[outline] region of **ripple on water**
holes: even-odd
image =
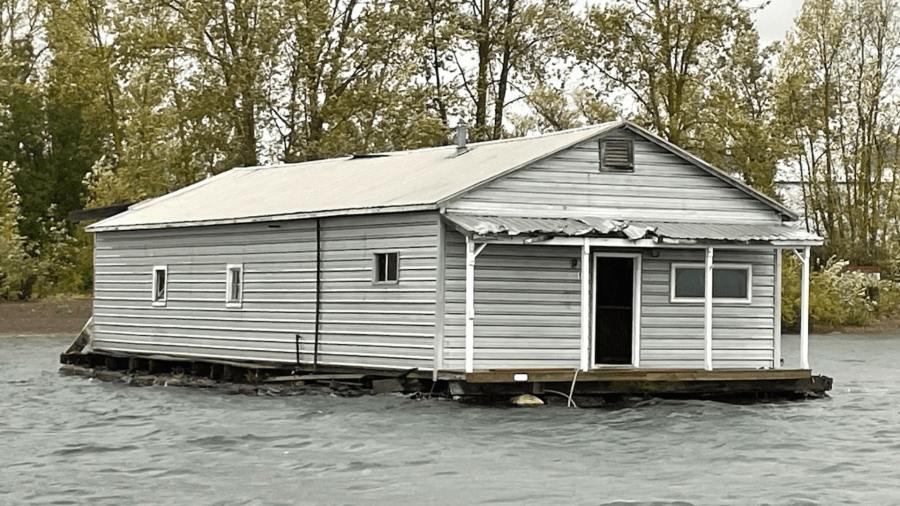
[[[830,336],[813,341],[819,372],[835,377],[836,390],[830,399],[738,405],[704,401],[648,399],[605,409],[578,410],[555,406],[532,409],[500,409],[441,401],[413,401],[399,395],[348,399],[322,396],[277,398],[229,396],[197,390],[155,387],[140,388],[44,373],[55,370],[58,354],[68,343],[51,339],[0,341],[0,434],[4,462],[0,475],[0,504],[166,504],[231,505],[443,504],[447,505],[508,504],[519,506],[551,504],[684,506],[691,505],[900,504],[900,395],[895,387],[900,379],[900,339],[868,343],[857,338]]]

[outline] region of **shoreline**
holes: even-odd
[[[32,335],[70,335],[74,340],[92,314],[93,298],[90,294],[76,296],[59,296],[29,301],[0,301],[0,338],[25,337]],[[877,320],[873,320],[868,326],[862,327],[851,326],[832,329],[812,326],[810,334],[826,335],[835,333],[880,336],[887,335],[900,335],[900,311]],[[796,333],[786,331],[785,334]]]
[[[82,296],[60,296],[30,301],[0,301],[0,337],[6,337],[36,335],[70,335],[74,341],[92,314],[93,298],[89,295]]]

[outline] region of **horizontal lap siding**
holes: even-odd
[[[578,367],[580,359],[580,269],[572,263],[580,258],[580,248],[529,246],[509,246],[490,244],[475,259],[475,319],[474,368],[478,370],[503,368]],[[445,321],[443,366],[448,369],[463,369],[465,357],[465,240],[459,233],[447,232]]]
[[[315,275],[315,222],[288,222],[275,229],[259,224],[122,232],[101,232],[96,235],[94,312],[95,326],[94,348],[106,351],[161,354],[194,358],[272,362],[294,362],[295,334],[312,332],[314,319]],[[243,304],[241,308],[226,308],[226,264],[243,264],[244,274]],[[154,307],[151,302],[153,266],[167,266],[167,300],[165,307]]]
[[[594,216],[641,221],[748,222],[771,222],[777,219],[772,209],[727,183],[655,145],[633,134],[622,132],[616,135],[635,139],[635,169],[633,173],[599,172],[599,145],[597,140],[589,141],[495,181],[449,204],[448,210],[486,215],[541,217]]]
[[[433,369],[434,359],[438,219],[437,214],[415,213],[332,218],[323,221],[321,236],[323,242],[319,363],[332,365]],[[399,283],[378,285],[374,282],[375,252],[397,252],[399,256]]]
[[[96,242],[95,347],[100,350],[221,359],[287,363],[295,361],[295,334],[301,334],[301,361],[312,363],[315,329],[316,260],[315,220],[282,223],[279,229],[263,225],[239,225],[172,230],[98,233]],[[430,369],[433,363],[437,228],[438,216],[423,213],[323,219],[321,225],[322,255],[319,364],[406,369],[414,367]],[[388,285],[373,284],[373,264],[375,251],[399,252],[400,283]],[[244,265],[243,307],[225,308],[226,264]],[[155,265],[168,266],[168,294],[166,307],[151,306],[152,270]]]
[[[643,306],[641,320],[641,367],[703,368],[705,352],[705,311],[703,303],[670,303],[671,263],[703,263],[705,258],[704,250],[661,250],[658,259],[645,255],[643,259],[642,288]],[[750,264],[752,268],[752,295],[750,304],[716,302],[713,306],[713,368],[774,367],[775,314],[774,310],[775,250],[715,250],[714,263]]]

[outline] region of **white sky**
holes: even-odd
[[[772,0],[770,4],[762,10],[756,13],[754,17],[758,31],[760,35],[760,45],[763,47],[777,40],[783,40],[787,31],[791,29],[794,25],[794,20],[797,16],[803,3],[803,0]],[[754,0],[753,4],[759,4],[762,0]]]

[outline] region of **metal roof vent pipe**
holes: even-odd
[[[467,124],[463,121],[458,123],[456,130],[457,152],[461,153],[467,150]]]

